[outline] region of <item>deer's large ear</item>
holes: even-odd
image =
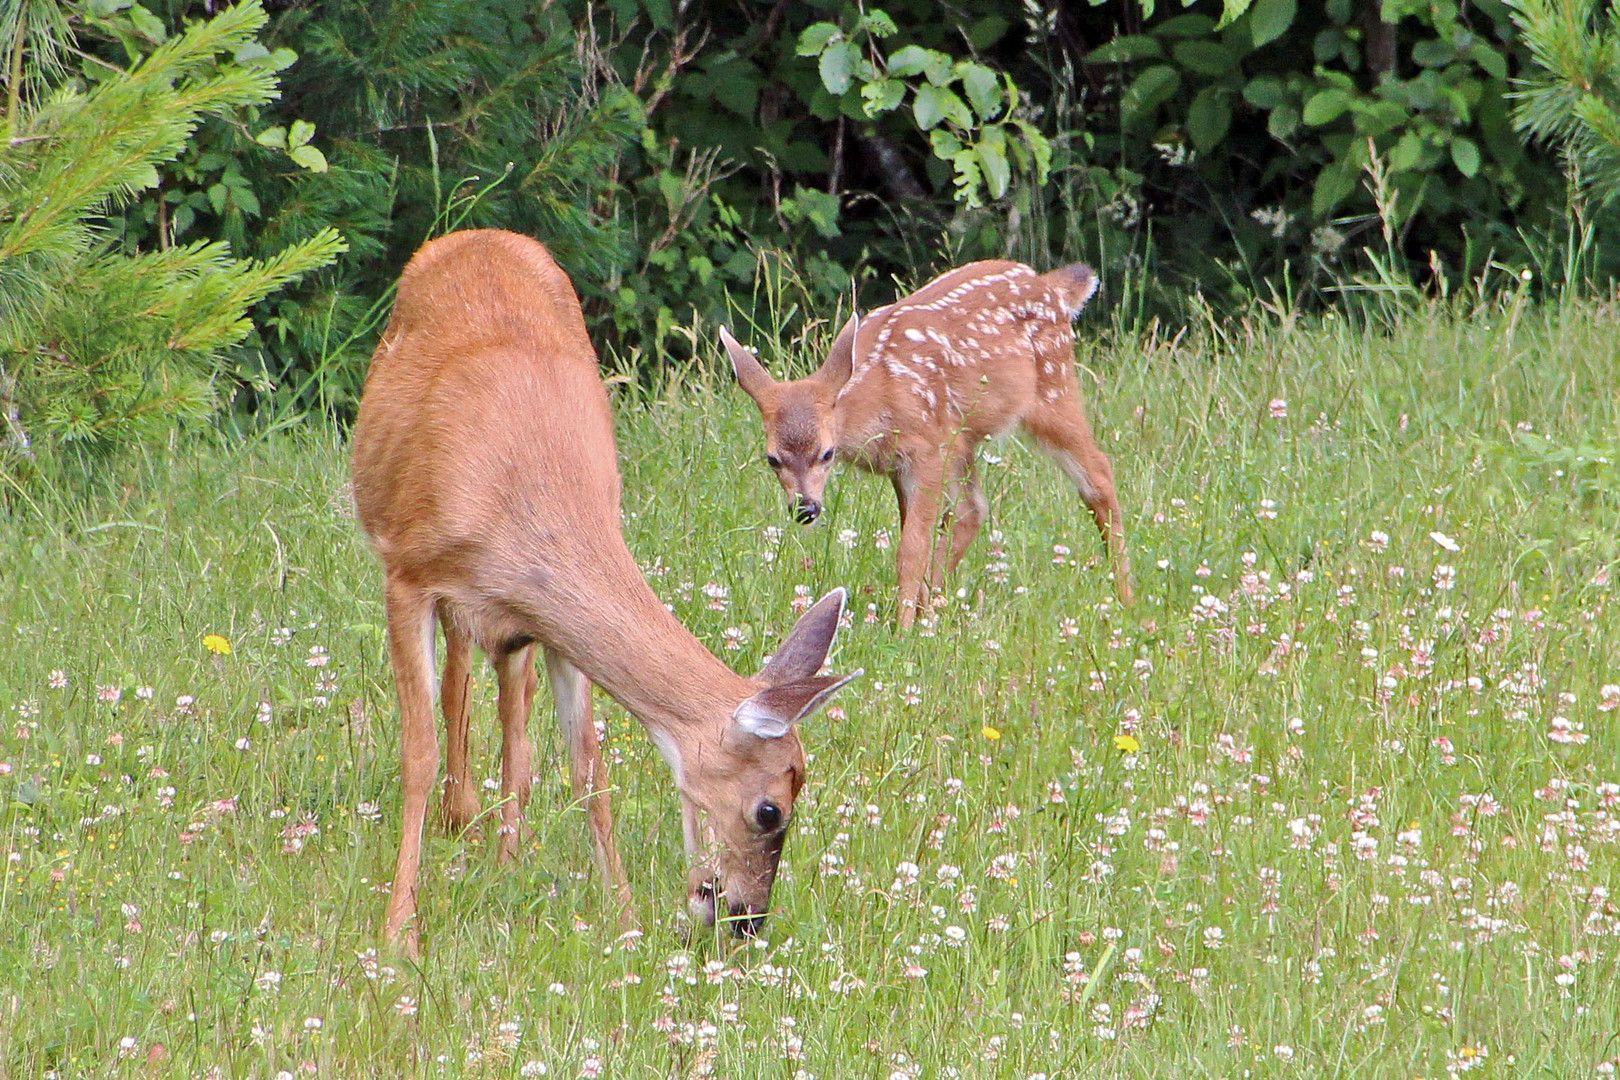
[[[860,317],[857,312],[848,320],[835,339],[823,364],[814,377],[828,389],[835,393],[847,383],[852,373],[855,342],[860,323]]]
[[[846,590],[841,587],[832,590],[802,615],[769,662],[759,673],[758,680],[771,687],[799,681],[817,675],[824,663],[837,632],[847,595]]]
[[[738,728],[759,738],[775,739],[785,736],[797,722],[816,711],[841,687],[865,673],[859,670],[846,676],[817,676],[765,689],[742,702],[734,713],[734,721]]]
[[[841,687],[864,673],[861,669],[847,676],[818,675],[836,634],[846,599],[845,589],[837,588],[827,594],[802,616],[758,677],[766,688],[741,703],[734,714],[735,721],[742,730],[761,738],[779,738],[787,734],[794,724],[819,708]]]
[[[720,327],[720,336],[733,366],[739,386],[763,408],[763,396],[776,384],[753,354],[733,338],[725,327]]]

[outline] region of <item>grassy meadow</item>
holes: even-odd
[[[1620,311],[1612,304],[1539,308],[1508,302],[1411,314],[1390,332],[1281,320],[1081,347],[1082,381],[1118,476],[1141,599],[1128,612],[1115,604],[1093,525],[1057,470],[1016,439],[988,447],[983,471],[993,516],[929,623],[903,639],[893,631],[896,519],[888,483],[847,470],[834,481],[821,525],[796,528],[765,465],[754,407],[721,376],[644,393],[617,386],[627,533],[655,588],[709,648],[751,673],[807,599],[843,583],[854,601],[833,666],[868,671],[803,732],[812,758],[764,938],[746,945],[687,934],[678,807],[669,774],[634,720],[602,696],[619,830],[645,933],[620,938],[597,882],[544,689],[538,703],[532,847],[504,872],[487,843],[430,833],[424,867],[422,965],[377,948],[399,814],[396,711],[383,641],[380,573],[352,519],[341,435],[309,426],[241,443],[197,439],[104,467],[84,491],[11,489],[0,543],[0,1077],[194,1077],[1282,1077],[1607,1076],[1620,1048],[1620,638],[1614,608],[1620,497]],[[474,769],[498,777],[492,677],[475,688]]]

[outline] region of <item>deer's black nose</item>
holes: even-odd
[[[797,501],[794,512],[795,518],[799,524],[806,525],[814,523],[818,518],[823,507],[819,502],[801,497]]]

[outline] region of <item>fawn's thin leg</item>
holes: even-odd
[[[518,854],[523,836],[524,811],[527,805],[532,776],[532,750],[527,731],[534,688],[537,680],[534,664],[535,646],[530,644],[492,658],[498,681],[498,709],[502,733],[502,801],[498,851],[500,863],[509,862]]]
[[[1064,392],[1055,400],[1041,403],[1025,417],[1024,426],[1038,446],[1051,456],[1080,493],[1109,549],[1115,575],[1115,586],[1121,601],[1128,605],[1134,602],[1134,589],[1126,546],[1123,518],[1110,461],[1098,446],[1080,402],[1077,383],[1071,374]]]
[[[582,672],[554,650],[547,649],[545,655],[559,722],[569,747],[573,797],[586,808],[596,861],[606,887],[613,892],[620,908],[619,917],[623,928],[630,929],[637,925],[629,885],[613,838],[611,809],[605,764],[602,760],[592,714],[591,683]]]
[[[927,590],[928,570],[935,528],[939,518],[941,491],[943,484],[943,465],[936,453],[931,459],[909,461],[903,468],[897,485],[906,492],[907,511],[904,516],[897,560],[898,567],[899,629],[906,630],[914,623],[920,605],[926,605],[929,598]]]
[[[966,475],[957,485],[952,511],[953,531],[950,553],[945,568],[946,574],[954,572],[968,548],[972,544],[988,514],[988,503],[982,492],[977,474],[976,462],[970,459],[966,467]]]
[[[445,633],[446,653],[441,689],[441,700],[446,732],[446,773],[441,805],[441,818],[447,831],[453,834],[461,832],[473,824],[480,812],[478,793],[470,778],[469,752],[470,692],[472,645],[470,637],[456,626],[441,608],[439,621]]]
[[[403,803],[402,835],[383,933],[385,943],[394,944],[403,934],[405,952],[413,958],[419,955],[419,930],[414,920],[425,816],[440,761],[433,707],[433,676],[434,614],[432,602],[417,589],[390,576],[385,589],[390,651],[400,705]]]

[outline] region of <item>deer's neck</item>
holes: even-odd
[[[668,758],[670,740],[681,745],[719,719],[729,717],[739,702],[753,692],[753,687],[707,650],[668,610],[646,582],[623,543],[601,564],[573,572],[567,586],[547,589],[529,602],[545,630],[543,639],[640,720]]]

